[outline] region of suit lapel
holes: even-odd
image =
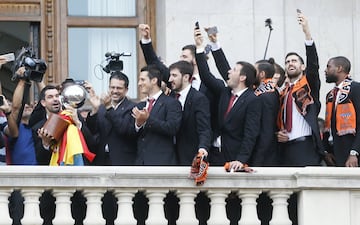
[[[190,91],[189,91],[185,101],[183,115],[183,120],[185,121],[190,115],[191,108],[193,103],[192,101],[194,93],[196,90],[194,88],[190,88]]]
[[[162,93],[156,101],[150,113],[150,115],[154,114],[158,114],[157,113],[162,107],[164,103],[164,96],[166,96]]]
[[[227,120],[232,117],[236,115],[238,115],[239,111],[244,109],[244,104],[246,101],[247,96],[251,93],[252,90],[248,89],[243,93],[242,93],[240,97],[238,98],[233,106],[225,119]]]

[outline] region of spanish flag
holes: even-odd
[[[57,143],[53,146],[51,148],[53,151],[50,163],[51,166],[67,165],[80,166],[84,165],[82,155],[84,155],[91,163],[95,157],[95,154],[91,153],[88,148],[82,133],[74,124],[70,116],[70,112],[65,110],[60,113],[61,118],[69,122],[69,126],[64,133],[62,139]]]

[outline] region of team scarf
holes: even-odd
[[[312,96],[311,95],[311,89],[309,85],[306,76],[307,75],[303,75],[298,82],[294,83],[294,85],[292,89],[290,94],[291,94],[294,100],[296,107],[297,111],[304,117],[307,113],[307,107],[312,104],[314,104],[314,101]],[[279,129],[281,130],[285,128],[285,96],[287,96],[290,90],[290,85],[288,85],[288,86],[284,91],[280,99],[281,107],[280,112],[278,116],[278,121],[277,121]]]
[[[352,102],[349,97],[350,92],[351,88],[352,78],[346,78],[343,82],[341,86],[338,91],[339,91],[338,98],[334,95],[335,88],[328,93],[326,99],[325,127],[325,131],[330,131],[331,125],[331,120],[333,111],[334,97],[336,101],[335,107],[336,131],[336,135],[341,136],[348,134],[356,134],[356,114],[354,106]]]
[[[207,178],[208,173],[207,173],[209,166],[209,164],[206,157],[203,152],[198,152],[194,159],[193,159],[190,171],[189,178],[194,179],[196,185],[199,186],[204,184]]]
[[[69,112],[65,110],[60,113],[60,117],[70,123],[63,135],[62,139],[55,144],[51,146],[52,156],[50,162],[50,166],[57,166],[68,165],[79,166],[84,165],[82,154],[91,162],[92,162],[96,154],[91,153],[88,148],[82,133],[74,124]]]
[[[267,79],[266,79],[260,83],[260,85],[255,89],[254,94],[257,96],[259,96],[264,93],[275,92],[276,90],[276,86],[274,82],[273,82],[271,78]]]

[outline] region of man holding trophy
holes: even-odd
[[[77,108],[81,106],[85,100],[86,96],[86,91],[81,86],[73,84],[67,87],[63,90],[62,103],[60,100],[60,95],[58,90],[55,86],[47,85],[40,93],[40,105],[45,108],[46,114],[46,118],[38,122],[32,129],[36,132],[38,137],[36,143],[36,152],[38,164],[43,165],[51,165],[55,166],[64,165],[74,165],[79,166],[84,165],[83,154],[91,162],[95,156],[95,155],[89,151],[84,137],[82,131],[87,128],[83,126],[83,124],[78,117]]]

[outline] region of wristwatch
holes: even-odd
[[[351,150],[350,152],[350,156],[359,156],[359,153],[355,150]]]

